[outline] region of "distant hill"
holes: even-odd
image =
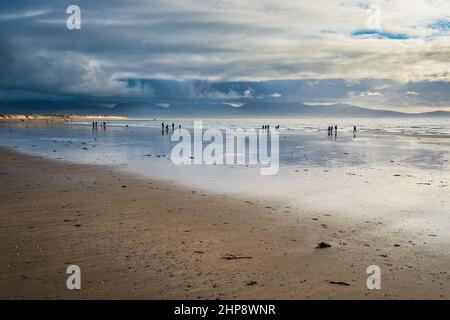
[[[448,117],[450,116],[450,112],[442,111],[435,111],[433,112],[428,112],[419,114],[418,116],[427,117]]]
[[[449,90],[449,82],[426,82],[419,84],[402,84],[387,80],[362,80],[349,83],[342,79],[316,79],[240,81],[176,80],[156,79],[125,78],[118,80],[118,86],[126,91],[119,90],[115,96],[100,96],[39,92],[23,90],[0,90],[0,114],[39,114],[120,115],[143,118],[164,117],[196,117],[200,118],[227,117],[357,117],[450,117],[450,112],[441,111],[418,114],[401,113],[408,109],[407,104],[410,100],[412,105],[422,105],[421,101],[437,101],[439,106],[445,105]],[[375,88],[382,88],[377,93],[381,96],[389,97],[393,90],[399,94],[392,105],[406,105],[397,112],[373,109],[342,103],[327,105],[312,105],[303,102],[330,101],[345,101],[351,97],[360,97],[358,101],[380,101],[375,97],[367,99],[360,98]]]
[[[201,117],[205,118],[218,117],[325,117],[333,118],[349,117],[450,117],[450,112],[440,111],[414,114],[364,108],[347,104],[317,105],[311,105],[293,101],[281,101],[277,99],[237,99],[233,100],[213,99],[166,99],[162,100],[124,99],[110,99],[92,101],[83,99],[52,101],[35,101],[0,103],[0,114],[41,114],[118,115],[132,117],[150,118],[157,117]]]
[[[155,116],[159,117],[163,116],[198,117],[328,117],[332,118],[347,117],[450,117],[450,112],[446,112],[442,111],[417,114],[413,114],[382,110],[377,110],[359,107],[347,104],[335,104],[323,106],[309,105],[299,102],[252,101],[248,102],[242,100],[237,102],[203,101],[187,101],[183,102],[177,101],[169,101],[157,103],[154,102],[150,103],[143,102],[139,103],[119,103],[113,109],[113,113],[125,114],[132,116]]]

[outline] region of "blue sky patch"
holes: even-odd
[[[446,32],[450,31],[450,20],[442,19],[444,20],[439,20],[428,25],[428,28],[438,31],[442,32]]]
[[[410,38],[405,34],[391,33],[386,31],[378,30],[364,29],[363,29],[352,32],[351,36],[358,38],[382,39],[402,40],[406,40]]]

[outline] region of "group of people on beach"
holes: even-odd
[[[96,120],[95,122],[92,122],[92,126],[93,130],[97,130],[99,125],[99,124]],[[104,129],[106,129],[106,122],[100,122],[100,127]]]
[[[333,126],[328,126],[328,136],[332,136],[333,135],[333,131],[334,129],[334,134],[337,135],[338,128],[336,124],[333,128]]]
[[[163,136],[165,132],[167,135],[169,132],[169,124],[165,124],[163,121],[161,124],[162,132]],[[171,124],[172,132],[174,132],[175,128],[175,123],[173,123]],[[178,127],[178,129],[181,129],[181,124],[179,124]]]
[[[268,130],[270,129],[270,125],[262,125],[262,129],[264,130]],[[275,129],[278,130],[280,129],[280,125],[277,125],[276,124]]]
[[[335,137],[336,136],[338,131],[338,129],[337,125],[328,126],[328,136],[332,136],[334,131],[334,133]],[[354,126],[353,129],[353,134],[355,135],[357,130],[356,126]]]

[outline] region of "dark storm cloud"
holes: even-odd
[[[0,91],[9,93],[0,96],[4,101],[15,90],[45,94],[115,97],[154,97],[159,94],[155,83],[141,81],[141,85],[131,85],[127,79],[148,79],[185,80],[181,82],[168,82],[171,89],[165,92],[188,97],[243,98],[248,87],[255,87],[255,94],[264,97],[280,94],[283,99],[288,97],[322,103],[337,101],[355,102],[375,107],[448,107],[449,95],[448,85],[449,75],[448,37],[444,23],[438,24],[440,33],[435,35],[436,21],[442,21],[443,8],[431,8],[425,0],[416,0],[417,14],[409,7],[401,11],[399,3],[384,2],[385,29],[375,33],[386,35],[404,35],[401,40],[394,37],[354,37],[356,30],[364,30],[367,16],[360,1],[346,0],[339,2],[322,0],[314,1],[237,1],[175,0],[170,2],[161,0],[105,1],[19,1],[0,3]],[[81,8],[82,30],[69,31],[66,27],[66,6],[77,3]],[[272,79],[305,79],[297,82],[246,82]],[[241,85],[234,83],[234,89],[227,86],[231,80],[240,81]],[[410,20],[415,16],[420,16],[422,20]],[[404,21],[404,15],[408,16],[408,25]]]

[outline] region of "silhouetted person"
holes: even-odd
[[[180,123],[178,127],[179,129],[180,131],[181,129],[181,125]]]
[[[172,131],[174,131],[175,125],[176,124],[172,123]]]
[[[354,126],[353,131],[353,133],[356,133],[357,129],[356,126]]]

